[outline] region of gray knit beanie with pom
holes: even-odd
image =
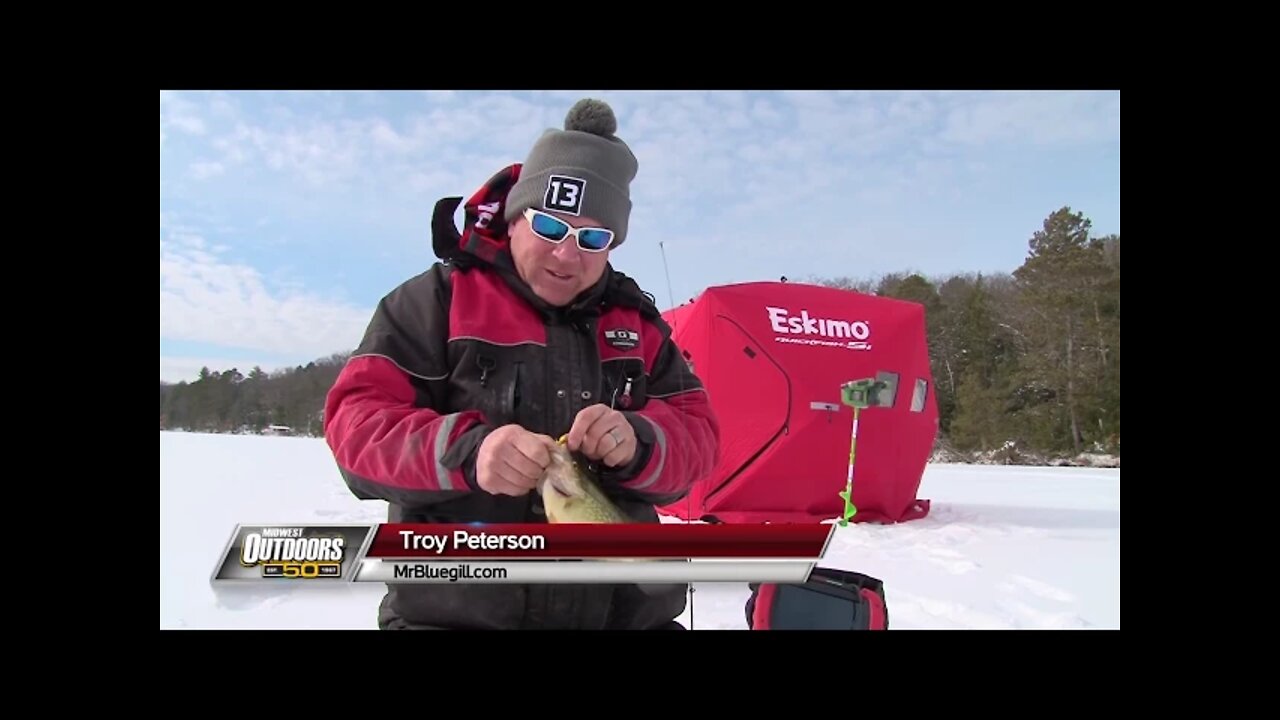
[[[631,206],[629,187],[638,170],[637,160],[625,142],[615,136],[617,120],[610,106],[600,100],[582,99],[567,112],[563,130],[548,129],[537,141],[523,164],[519,180],[508,194],[505,218],[510,224],[529,207],[576,216],[593,218],[615,232],[614,248],[625,240]]]

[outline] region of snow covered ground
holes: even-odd
[[[887,526],[859,524],[837,529],[822,565],[860,571],[884,579],[891,629],[1118,629],[1120,625],[1120,469],[1028,467],[936,464],[928,467],[919,496],[933,500],[929,518]],[[356,500],[346,489],[322,439],[160,432],[160,628],[165,629],[376,629],[376,608],[386,586],[375,584],[293,588],[249,586],[215,590],[208,579],[237,523],[375,523],[385,521],[385,503]],[[692,599],[693,619],[687,614],[681,620],[695,629],[745,629],[746,584],[698,584]]]

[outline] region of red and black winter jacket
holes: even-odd
[[[489,495],[475,485],[475,461],[480,443],[490,431],[510,422],[555,438],[569,431],[578,411],[601,402],[622,411],[635,430],[640,447],[631,465],[611,470],[601,466],[603,485],[637,521],[656,521],[652,506],[677,500],[716,463],[720,431],[701,381],[688,368],[651,299],[629,278],[608,266],[600,282],[566,308],[549,307],[534,295],[511,268],[501,205],[520,168],[514,165],[495,176],[467,203],[463,234],[453,228],[452,213],[461,198],[447,198],[436,205],[434,248],[443,261],[393,290],[381,300],[361,342],[326,398],[323,430],[345,480],[358,497],[390,501],[395,519],[412,522],[540,522],[542,518],[536,492],[520,498]]]
[[[635,429],[640,448],[630,466],[602,472],[602,488],[637,522],[657,522],[656,505],[682,498],[693,483],[713,468],[719,451],[719,426],[701,382],[689,369],[652,301],[627,277],[608,268],[598,284],[565,309],[550,308],[536,298],[513,270],[502,219],[506,192],[519,176],[518,164],[499,172],[467,202],[463,234],[454,227],[452,217],[461,197],[438,202],[433,223],[433,245],[442,262],[397,287],[380,301],[362,340],[326,398],[324,432],[344,479],[357,497],[389,501],[389,522],[545,522],[537,492],[518,497],[491,495],[475,486],[475,461],[481,441],[490,431],[510,422],[555,438],[567,432],[578,411],[600,401],[621,410]],[[379,610],[378,626],[385,629],[475,628],[668,629],[685,609],[686,586],[456,584],[390,584]]]

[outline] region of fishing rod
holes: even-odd
[[[658,250],[662,256],[662,272],[667,275],[667,300],[672,310],[676,308],[676,293],[671,284],[671,266],[667,265],[667,241],[658,240]],[[694,508],[694,493],[691,488],[685,495],[685,521],[691,521]],[[689,592],[686,593],[689,598],[689,630],[694,629],[694,583],[689,582]],[[685,393],[685,374],[680,372],[680,392]],[[676,328],[672,328],[672,334],[676,333]]]

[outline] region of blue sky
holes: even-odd
[[[1011,272],[1026,258],[1028,240],[1051,212],[1066,205],[1092,219],[1094,234],[1120,233],[1120,92],[623,92],[589,90],[544,92],[160,92],[160,363],[163,382],[194,378],[200,367],[271,370],[350,350],[357,344],[379,297],[432,264],[429,218],[437,198],[469,195],[498,169],[522,159],[543,129],[562,126],[566,110],[580,97],[599,97],[614,106],[623,138],[639,158],[628,241],[610,256],[615,267],[636,278],[665,308],[692,298],[708,285],[809,276],[875,278],[886,272],[915,271],[934,278],[960,272]],[[670,290],[659,242],[665,246]]]

